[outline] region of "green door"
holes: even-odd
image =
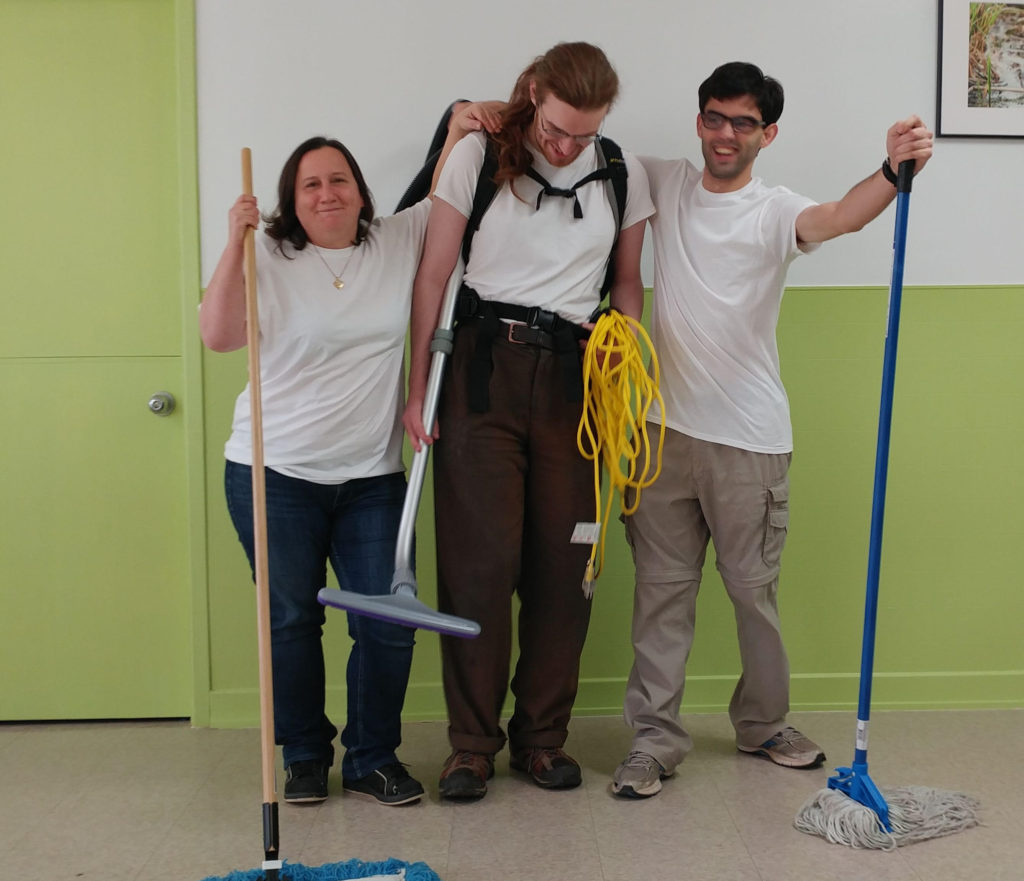
[[[191,566],[189,544],[186,440],[188,423],[183,338],[188,284],[193,286],[197,244],[185,231],[194,226],[195,196],[185,180],[195,158],[181,159],[180,121],[194,114],[194,97],[181,94],[179,62],[192,59],[192,34],[178,21],[186,4],[172,0],[4,0],[0,7],[0,191],[3,195],[3,231],[0,237],[0,420],[3,427],[0,451],[0,720],[190,716],[192,708]],[[178,407],[168,416],[154,415],[147,403],[160,390],[174,395]]]

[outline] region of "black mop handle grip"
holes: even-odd
[[[897,174],[897,183],[896,188],[898,193],[911,193],[915,164],[914,160],[904,160],[899,163]]]

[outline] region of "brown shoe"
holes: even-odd
[[[439,784],[439,794],[442,799],[459,800],[469,800],[482,798],[487,792],[486,781],[494,776],[494,763],[492,755],[461,750],[455,750],[447,759],[441,773]]]
[[[579,786],[581,782],[581,769],[577,762],[559,748],[534,747],[521,750],[513,754],[510,760],[510,768],[529,774],[538,786],[548,789],[569,789]]]

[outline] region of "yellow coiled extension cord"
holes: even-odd
[[[659,364],[650,339],[642,324],[612,308],[601,315],[590,336],[583,358],[583,384],[584,406],[577,432],[578,446],[582,456],[594,463],[595,517],[600,536],[593,544],[583,583],[584,594],[589,598],[604,564],[604,547],[613,498],[618,493],[624,514],[630,515],[637,509],[642,489],[651,485],[660,473],[665,428],[661,425],[656,449],[652,455],[646,420],[654,400],[664,410],[659,388]],[[609,490],[602,504],[601,471],[603,463],[608,472]],[[636,490],[631,505],[627,503],[625,494],[628,487]]]

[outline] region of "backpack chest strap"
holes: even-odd
[[[602,181],[610,179],[612,175],[611,169],[606,166],[593,171],[567,189],[553,186],[531,165],[526,171],[526,175],[542,186],[536,201],[536,209],[539,210],[542,201],[545,196],[550,196],[570,198],[574,201],[573,214],[575,219],[583,219],[583,214],[577,191],[581,186],[594,181]]]

